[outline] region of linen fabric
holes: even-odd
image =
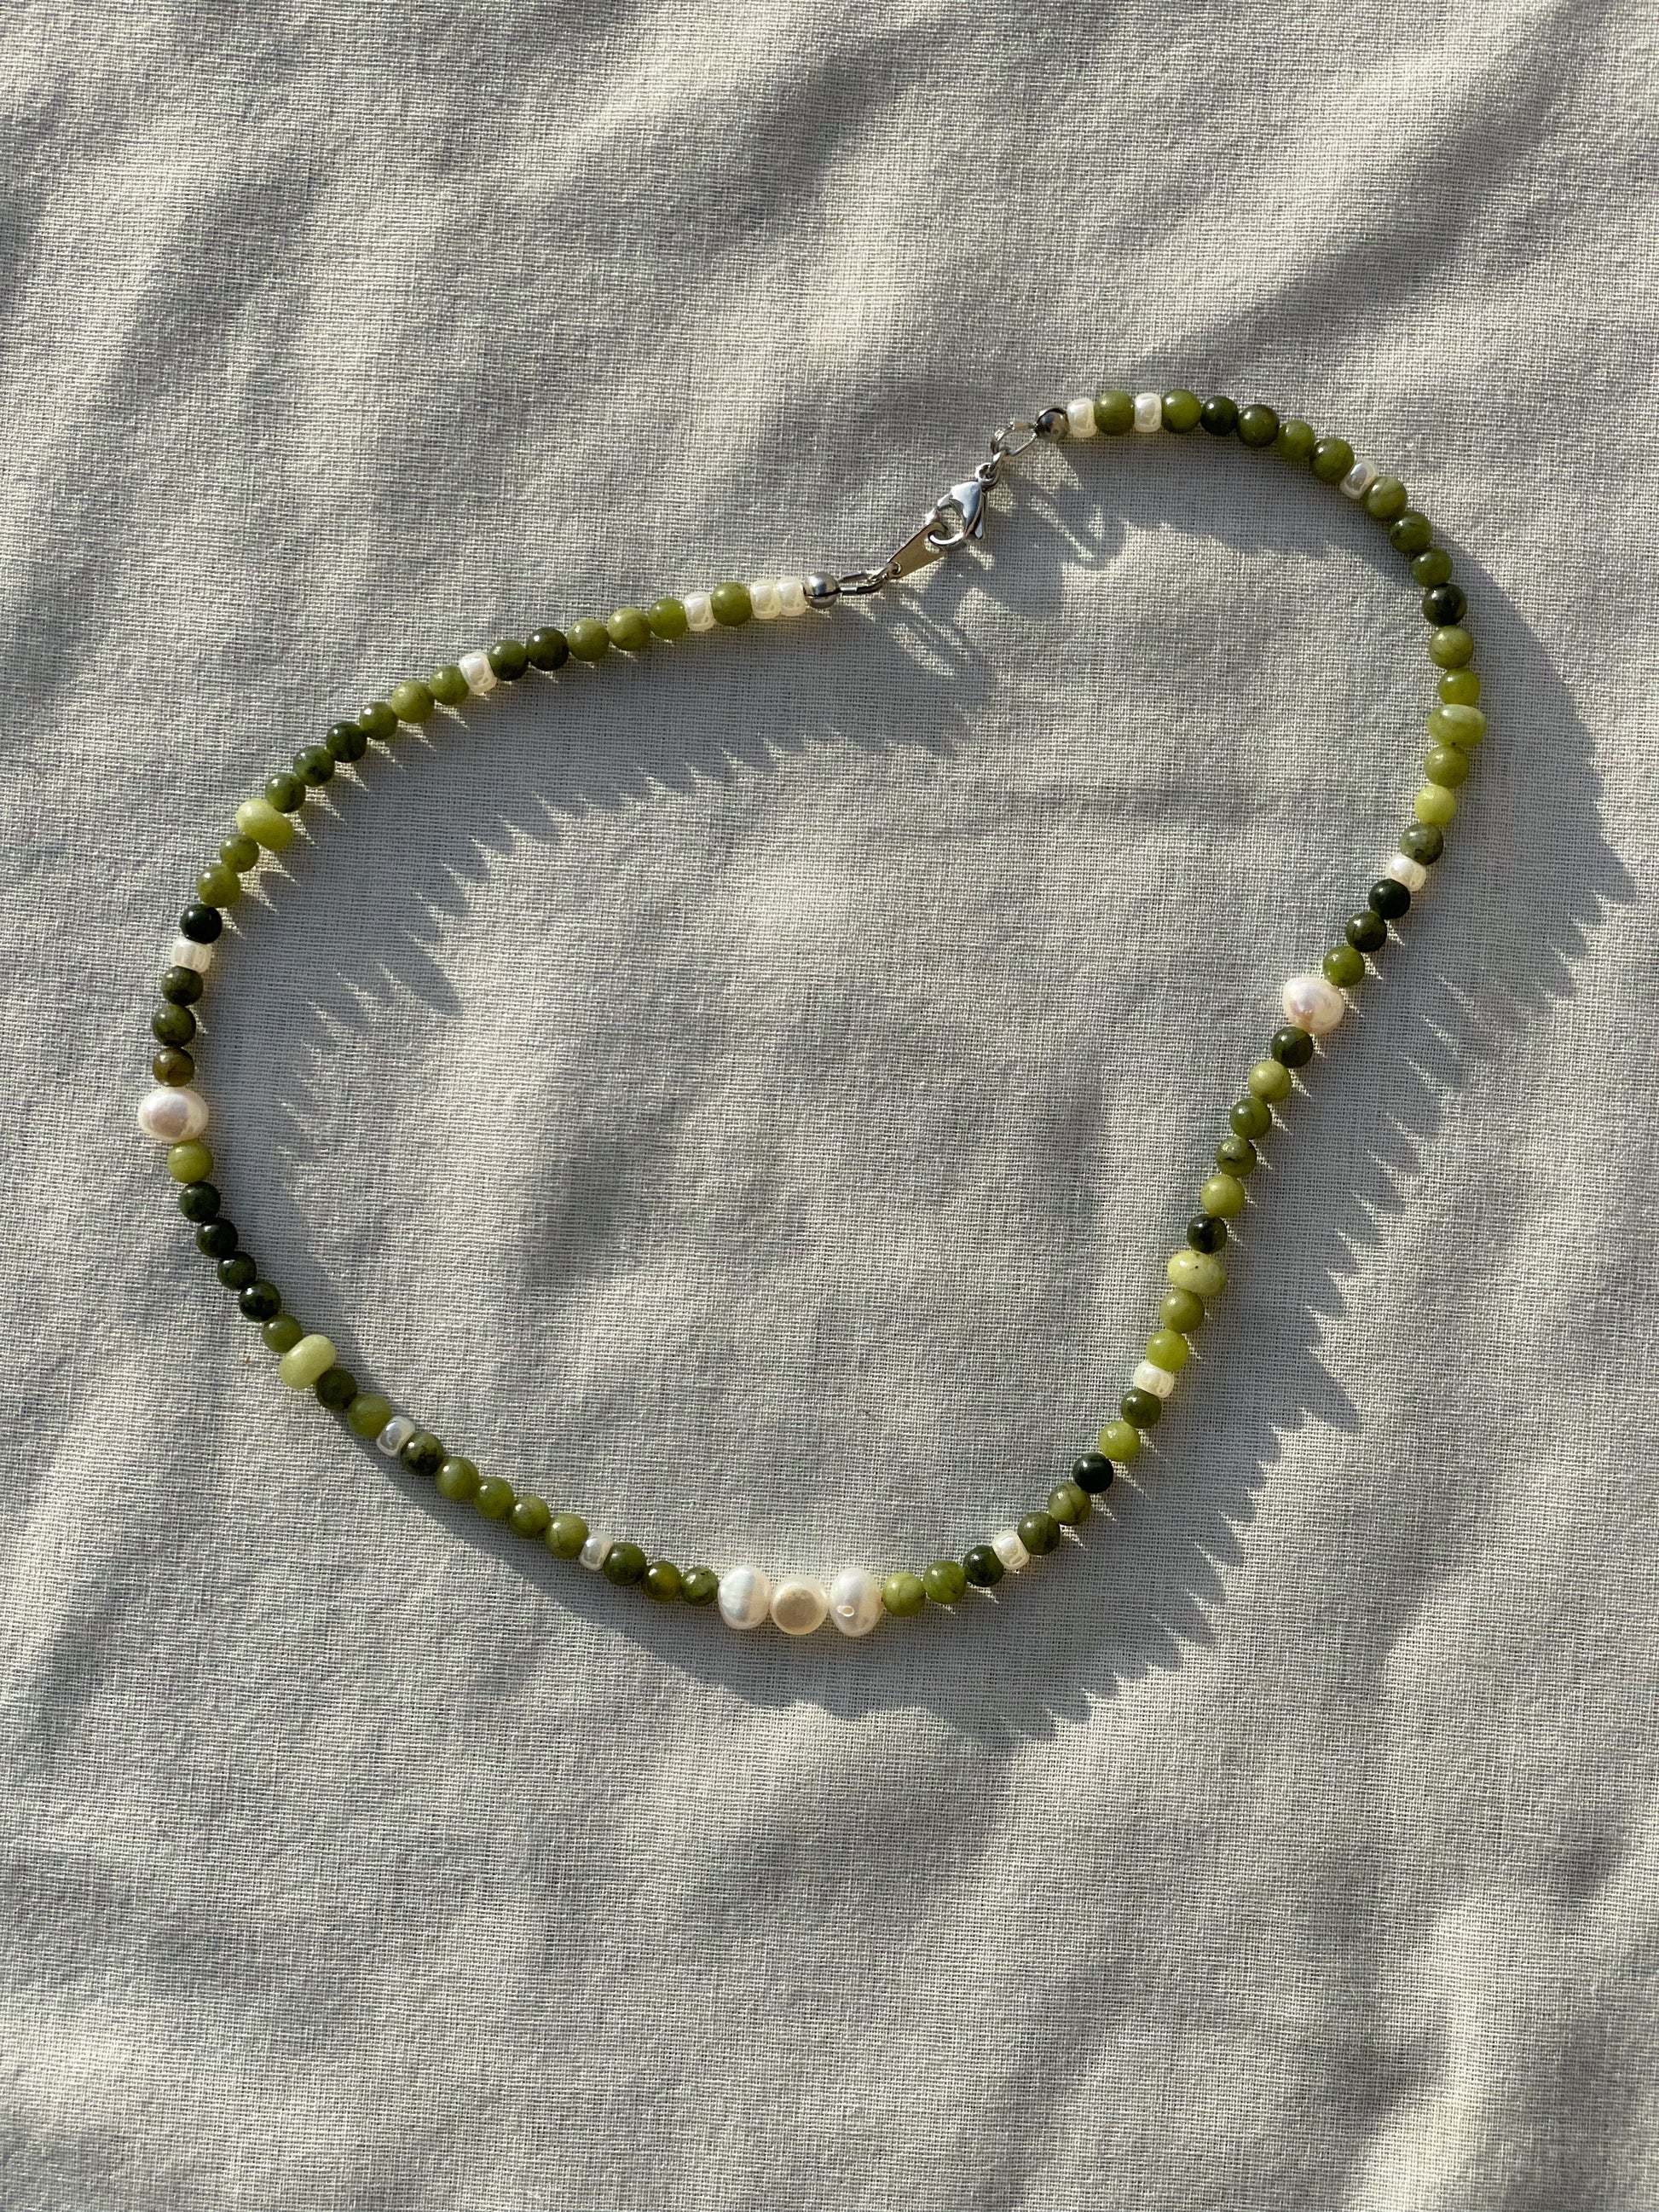
[[[6,158],[1,520],[13,1095],[19,1105],[1,1272],[6,1410],[0,2197],[12,2212],[677,2212],[677,2208],[1638,2208],[1659,2202],[1654,1737],[1654,20],[1649,9],[131,4],[105,13],[33,0],[0,25]],[[402,676],[501,636],[724,577],[883,558],[1012,416],[1104,386],[1226,391],[1345,435],[1397,471],[1456,550],[1492,724],[1447,857],[1285,1113],[1228,1255],[1232,1282],[1133,1477],[1065,1552],[953,1613],[848,1644],[655,1607],[442,1503],[283,1388],[192,1249],[135,1109],[155,974],[194,875],[266,774]],[[342,776],[235,915],[202,1012],[226,1206],[295,1314],[485,1469],[687,1565],[918,1566],[990,1536],[1062,1476],[1112,1413],[1282,980],[1320,957],[1407,818],[1433,676],[1415,597],[1378,528],[1332,490],[1203,433],[1032,453],[998,495],[983,547],[879,602],[532,679]]]

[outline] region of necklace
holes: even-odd
[[[1229,1224],[1247,1206],[1247,1181],[1320,1040],[1333,1032],[1437,860],[1486,725],[1462,589],[1401,480],[1357,459],[1350,444],[1267,408],[1179,389],[1164,393],[1108,390],[1007,424],[992,439],[989,457],[933,506],[918,531],[878,568],[736,582],[532,632],[461,656],[422,680],[407,679],[302,750],[235,812],[235,825],[181,916],[151,1024],[155,1085],[139,1106],[140,1127],[159,1145],[198,1245],[276,1360],[278,1375],[444,1498],[658,1601],[711,1606],[736,1630],[772,1621],[789,1636],[806,1636],[828,1620],[848,1638],[933,1606],[951,1607],[1060,1550],[1156,1425],[1189,1358],[1192,1337],[1226,1285]],[[854,1565],[829,1577],[771,1576],[757,1565],[680,1567],[479,1468],[338,1363],[333,1342],[293,1317],[225,1214],[208,1143],[209,1105],[195,1085],[198,1013],[225,920],[264,854],[279,854],[293,840],[307,800],[337,775],[443,710],[472,708],[526,675],[741,628],[752,620],[792,619],[888,588],[984,537],[992,493],[1016,458],[1037,441],[1201,430],[1310,471],[1380,524],[1421,592],[1430,660],[1439,674],[1421,783],[1395,852],[1317,969],[1290,978],[1281,991],[1283,1023],[1245,1079],[1182,1247],[1168,1258],[1158,1318],[1115,1415],[1041,1505],[957,1557],[883,1576]]]

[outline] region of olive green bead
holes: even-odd
[[[1133,395],[1127,391],[1113,388],[1101,391],[1094,398],[1093,411],[1097,429],[1103,434],[1114,436],[1125,434],[1133,428],[1134,410]]]
[[[208,1146],[198,1139],[191,1139],[172,1146],[165,1155],[168,1176],[178,1183],[187,1184],[209,1180],[213,1170],[213,1155]]]
[[[1246,1080],[1248,1089],[1259,1100],[1270,1104],[1280,1103],[1289,1096],[1293,1087],[1291,1072],[1278,1060],[1267,1059],[1258,1062],[1249,1072]]]
[[[1398,841],[1398,849],[1407,857],[1415,860],[1424,866],[1431,866],[1441,858],[1444,845],[1443,831],[1433,825],[1413,822],[1402,831]]]
[[[581,661],[591,663],[602,659],[611,647],[611,641],[609,630],[605,623],[590,617],[580,617],[570,623],[566,633],[571,654]]]
[[[396,1409],[391,1401],[378,1392],[368,1392],[356,1396],[347,1407],[345,1414],[346,1425],[356,1435],[368,1442],[378,1437],[392,1418]]]
[[[716,621],[724,626],[738,627],[750,619],[753,611],[751,597],[748,586],[740,581],[733,580],[721,582],[709,594],[710,609]]]
[[[681,1582],[681,1596],[684,1602],[700,1607],[714,1603],[718,1595],[720,1577],[714,1570],[706,1565],[696,1565],[684,1571]]]
[[[260,848],[256,840],[250,836],[239,834],[228,839],[219,848],[219,857],[222,864],[240,874],[246,872],[254,867],[258,859]]]
[[[399,721],[416,725],[425,722],[434,713],[436,702],[434,693],[426,684],[412,678],[399,683],[390,693],[388,703]]]
[[[202,998],[204,988],[204,977],[198,969],[182,967],[172,967],[163,971],[158,987],[163,1000],[173,1005],[187,1006],[193,1006]]]
[[[1279,418],[1272,408],[1258,403],[1246,405],[1239,414],[1236,432],[1241,443],[1252,449],[1262,449],[1273,445],[1280,429]]]
[[[1319,439],[1315,445],[1310,459],[1311,471],[1317,481],[1330,484],[1335,484],[1352,469],[1355,458],[1353,449],[1346,441],[1339,437],[1327,436]]]
[[[1092,1511],[1092,1500],[1080,1485],[1068,1480],[1059,1485],[1050,1492],[1047,1504],[1047,1512],[1060,1526],[1073,1526],[1088,1518]]]
[[[1275,450],[1289,461],[1297,464],[1305,464],[1310,460],[1316,442],[1316,434],[1311,424],[1298,418],[1292,418],[1281,423],[1275,443]]]
[[[1183,435],[1197,427],[1202,412],[1202,404],[1196,393],[1184,388],[1176,388],[1163,395],[1161,404],[1161,419],[1164,430]]]
[[[1398,477],[1384,475],[1375,479],[1364,495],[1363,503],[1367,512],[1373,519],[1383,523],[1391,523],[1405,512],[1407,505],[1407,487]]]
[[[921,1610],[928,1595],[923,1578],[912,1571],[902,1571],[888,1576],[882,1584],[881,1599],[884,1609],[893,1617],[904,1618],[912,1616]]]
[[[301,779],[288,771],[280,771],[267,781],[264,787],[264,797],[272,808],[284,815],[294,813],[302,805],[307,789]]]
[[[1474,669],[1466,667],[1441,674],[1436,688],[1442,703],[1474,706],[1481,696],[1481,678]]]
[[[337,766],[335,756],[325,745],[319,744],[303,748],[294,756],[293,770],[309,787],[319,788],[332,779]]]
[[[538,1540],[544,1536],[552,1520],[552,1511],[546,1501],[532,1494],[519,1494],[508,1515],[508,1524],[514,1533],[526,1539]]]
[[[155,1054],[151,1063],[152,1074],[157,1083],[167,1087],[181,1087],[192,1083],[196,1071],[194,1059],[190,1053],[177,1048],[167,1048]]]
[[[1451,625],[1437,629],[1431,634],[1428,648],[1431,659],[1437,665],[1445,668],[1462,667],[1473,658],[1475,642],[1468,629],[1460,625]]]
[[[434,671],[427,680],[427,687],[436,702],[447,707],[457,708],[466,702],[470,696],[470,687],[461,669],[454,664],[447,664]]]
[[[342,721],[331,726],[325,735],[324,748],[336,764],[354,764],[362,759],[368,751],[369,741],[368,735],[356,722]]]
[[[683,1589],[683,1575],[676,1564],[662,1559],[648,1565],[642,1578],[642,1587],[646,1595],[659,1601],[665,1602],[679,1598]]]
[[[568,1559],[577,1559],[587,1540],[589,1533],[588,1524],[581,1516],[574,1512],[562,1512],[553,1516],[544,1534],[545,1547],[556,1556]]]
[[[387,743],[398,734],[398,719],[391,706],[385,701],[373,701],[362,709],[356,718],[359,726],[371,738],[381,743]]]
[[[197,895],[204,903],[216,908],[228,907],[240,896],[243,887],[238,872],[226,865],[208,868],[197,879]]]
[[[1248,1094],[1235,1103],[1230,1110],[1229,1120],[1231,1127],[1237,1135],[1246,1139],[1258,1139],[1267,1134],[1273,1127],[1273,1117],[1265,1101],[1253,1094]]]
[[[344,1367],[336,1364],[325,1370],[313,1387],[319,1402],[328,1411],[341,1416],[357,1395],[356,1377]]]
[[[257,798],[242,803],[236,811],[235,819],[239,830],[268,851],[277,852],[285,848],[295,836],[295,827],[288,816],[270,805],[264,798]]]
[[[1413,811],[1419,822],[1443,828],[1455,818],[1457,810],[1457,801],[1455,793],[1444,786],[1431,783],[1422,787],[1413,799]]]
[[[452,1503],[465,1503],[472,1498],[480,1485],[480,1473],[475,1463],[464,1455],[453,1455],[444,1459],[434,1479],[434,1486],[439,1494]]]
[[[1200,1325],[1205,1316],[1203,1301],[1189,1291],[1171,1287],[1164,1295],[1160,1301],[1158,1313],[1160,1322],[1166,1328],[1188,1336]]]
[[[1166,1264],[1166,1275],[1175,1287],[1188,1289],[1209,1303],[1224,1289],[1227,1279],[1224,1265],[1218,1256],[1187,1247],[1172,1255]]]
[[[1479,707],[1459,703],[1437,705],[1427,718],[1429,732],[1441,744],[1469,750],[1478,745],[1485,738],[1487,718]]]
[[[1459,787],[1468,778],[1472,765],[1468,756],[1460,747],[1450,744],[1437,744],[1429,749],[1424,758],[1423,769],[1425,779],[1430,784],[1452,788]]]
[[[1005,1577],[1007,1568],[992,1545],[985,1544],[971,1547],[963,1557],[963,1571],[969,1583],[980,1589],[992,1589]]]
[[[267,1349],[278,1357],[284,1355],[301,1341],[304,1334],[303,1327],[295,1317],[284,1311],[262,1326],[261,1337]]]
[[[617,1587],[630,1586],[642,1578],[648,1563],[646,1553],[635,1542],[623,1540],[612,1545],[607,1553],[601,1571],[607,1580]]]
[[[678,598],[665,597],[654,601],[645,611],[645,617],[653,635],[665,641],[678,641],[687,634],[688,617],[683,603]]]
[[[197,1019],[187,1007],[164,1002],[152,1015],[150,1024],[151,1034],[157,1042],[165,1046],[181,1048],[189,1045],[197,1034]]]
[[[1407,507],[1391,526],[1389,532],[1390,543],[1396,550],[1409,557],[1414,557],[1429,550],[1432,541],[1432,530],[1427,518],[1419,511]]]
[[[613,644],[621,649],[631,652],[643,651],[653,642],[653,635],[644,611],[636,606],[626,605],[614,611],[606,619],[606,629]]]
[[[489,1477],[482,1480],[473,1494],[471,1502],[477,1511],[488,1520],[500,1522],[510,1513],[515,1502],[515,1493],[512,1485],[502,1478]]]
[[[570,657],[568,639],[563,632],[555,626],[544,625],[532,630],[525,642],[530,665],[541,672],[550,673],[562,667]]]
[[[1246,1137],[1235,1133],[1223,1139],[1217,1147],[1214,1156],[1216,1166],[1241,1177],[1249,1175],[1259,1164],[1260,1156],[1254,1143]]]
[[[522,641],[514,638],[503,638],[487,649],[486,658],[492,672],[500,680],[510,683],[518,681],[526,674],[530,664],[529,647]]]
[[[1148,1363],[1172,1374],[1177,1374],[1183,1369],[1190,1356],[1190,1347],[1185,1336],[1176,1330],[1165,1328],[1155,1332],[1147,1340],[1145,1355]]]
[[[1106,1423],[1098,1432],[1097,1447],[1102,1455],[1112,1462],[1125,1465],[1135,1457],[1140,1450],[1142,1440],[1139,1431],[1127,1420],[1119,1418]]]
[[[1146,1431],[1156,1426],[1162,1417],[1164,1401],[1155,1394],[1135,1385],[1124,1392],[1120,1407],[1121,1416],[1139,1430]]]
[[[1450,554],[1443,548],[1432,548],[1412,559],[1410,571],[1414,584],[1425,590],[1449,581],[1453,574],[1454,565]]]
[[[954,1559],[941,1559],[933,1563],[924,1570],[921,1578],[927,1596],[936,1603],[948,1606],[958,1602],[965,1593],[967,1583],[966,1573],[959,1562]]]
[[[1246,1202],[1246,1193],[1243,1184],[1232,1174],[1223,1171],[1208,1177],[1200,1188],[1200,1205],[1205,1213],[1218,1218],[1230,1218],[1243,1210]]]
[[[1361,953],[1351,945],[1345,944],[1333,948],[1324,955],[1322,963],[1322,971],[1328,981],[1343,989],[1352,988],[1364,981],[1367,972],[1364,959]]]
[[[1061,1541],[1060,1526],[1052,1515],[1045,1510],[1036,1510],[1024,1516],[1017,1524],[1017,1532],[1028,1552],[1036,1556],[1044,1556],[1053,1552]]]

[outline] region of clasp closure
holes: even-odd
[[[993,436],[990,457],[980,464],[969,477],[954,484],[931,507],[920,528],[878,568],[857,570],[837,576],[816,574],[807,580],[807,595],[815,604],[828,605],[838,595],[870,595],[948,556],[967,544],[983,542],[989,510],[988,494],[1000,480],[1007,462],[1024,450],[1041,434],[1034,424],[1021,420],[1005,426]]]

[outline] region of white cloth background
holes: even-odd
[[[2,1274],[7,1407],[1,2197],[13,2212],[840,2207],[1638,2207],[1659,2202],[1654,1727],[1654,18],[1638,7],[15,6],[0,28],[5,462],[0,471],[10,1034],[18,1115]],[[191,877],[240,800],[298,744],[403,675],[471,644],[670,588],[883,555],[981,452],[998,422],[1105,381],[1270,400],[1397,468],[1460,550],[1493,735],[1432,891],[1290,1114],[1235,1253],[1233,1286],[1132,1486],[1063,1558],[994,1603],[797,1647],[656,1608],[441,1507],[286,1391],[196,1255],[132,1114],[158,956]],[[1280,980],[1317,958],[1389,850],[1431,696],[1424,628],[1374,526],[1276,463],[1200,437],[1079,445],[1031,459],[982,558],[866,611],[690,644],[565,676],[365,769],[215,971],[206,1075],[228,1200],[249,1243],[357,1370],[558,1504],[682,1558],[883,1568],[957,1549],[1036,1499],[1088,1442],[1137,1357],[1158,1287],[1243,1069],[1273,1024]]]

